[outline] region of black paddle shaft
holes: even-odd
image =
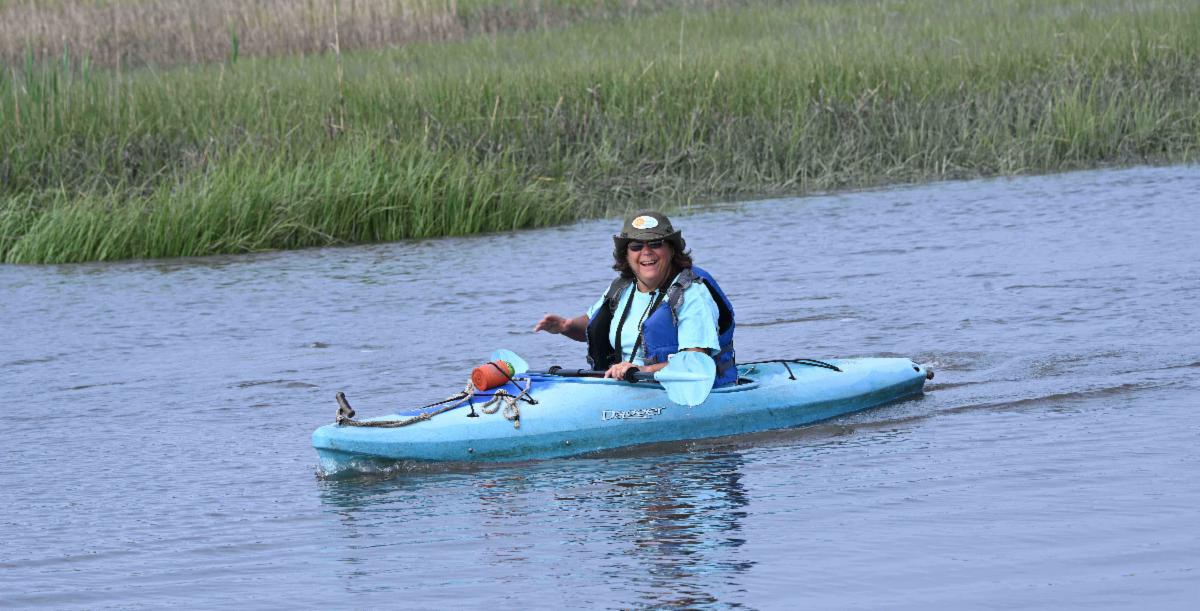
[[[527,374],[568,377],[604,378],[606,372],[600,370],[552,368],[554,369],[543,371],[528,371]],[[628,382],[651,381],[656,381],[652,373],[631,370],[626,373],[623,379]]]

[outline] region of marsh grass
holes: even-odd
[[[634,204],[675,205],[696,199],[786,193],[982,175],[1053,171],[1104,164],[1194,160],[1200,145],[1200,6],[1180,0],[1135,3],[1116,1],[879,2],[808,2],[683,12],[376,51],[302,57],[260,58],[166,70],[111,71],[65,54],[51,63],[30,60],[0,77],[0,256],[7,262],[50,262],[205,254],[383,240],[537,226],[620,210]]]
[[[564,196],[552,189],[530,189],[511,168],[495,167],[497,160],[474,165],[461,158],[430,153],[419,147],[395,147],[379,154],[368,147],[345,146],[329,155],[293,160],[260,157],[243,148],[207,174],[190,176],[182,182],[132,198],[118,191],[79,195],[60,190],[45,190],[36,195],[12,197],[0,211],[0,236],[25,235],[7,246],[7,258],[16,261],[78,261],[80,252],[88,253],[88,259],[149,258],[304,247],[346,242],[370,242],[515,229],[537,224],[562,222],[572,218]]]

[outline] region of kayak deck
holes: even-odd
[[[921,394],[928,370],[902,357],[829,360],[838,370],[789,361],[739,365],[739,384],[713,389],[707,400],[692,408],[671,403],[661,385],[651,382],[630,383],[608,379],[565,377],[533,373],[516,377],[529,400],[519,402],[519,427],[499,413],[487,414],[466,404],[407,426],[392,429],[331,424],[315,430],[312,439],[324,472],[331,473],[378,461],[510,461],[553,458],[650,443],[709,438],[804,425]],[[367,420],[403,420],[415,411]],[[507,390],[515,395],[520,391],[511,384]]]

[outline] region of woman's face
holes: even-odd
[[[650,242],[632,241],[626,248],[627,261],[637,278],[640,290],[647,291],[659,288],[664,284],[670,271],[673,249],[670,243],[660,240]],[[640,245],[641,250],[632,250]]]

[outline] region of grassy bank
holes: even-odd
[[[665,14],[389,50],[288,58],[258,58],[166,70],[104,71],[71,59],[7,70],[0,83],[0,256],[6,262],[50,262],[201,254],[382,240],[545,225],[643,203],[665,206],[690,200],[1003,173],[1052,171],[1108,163],[1194,160],[1200,147],[1200,7],[1189,1],[1096,1],[880,2],[804,2]]]

